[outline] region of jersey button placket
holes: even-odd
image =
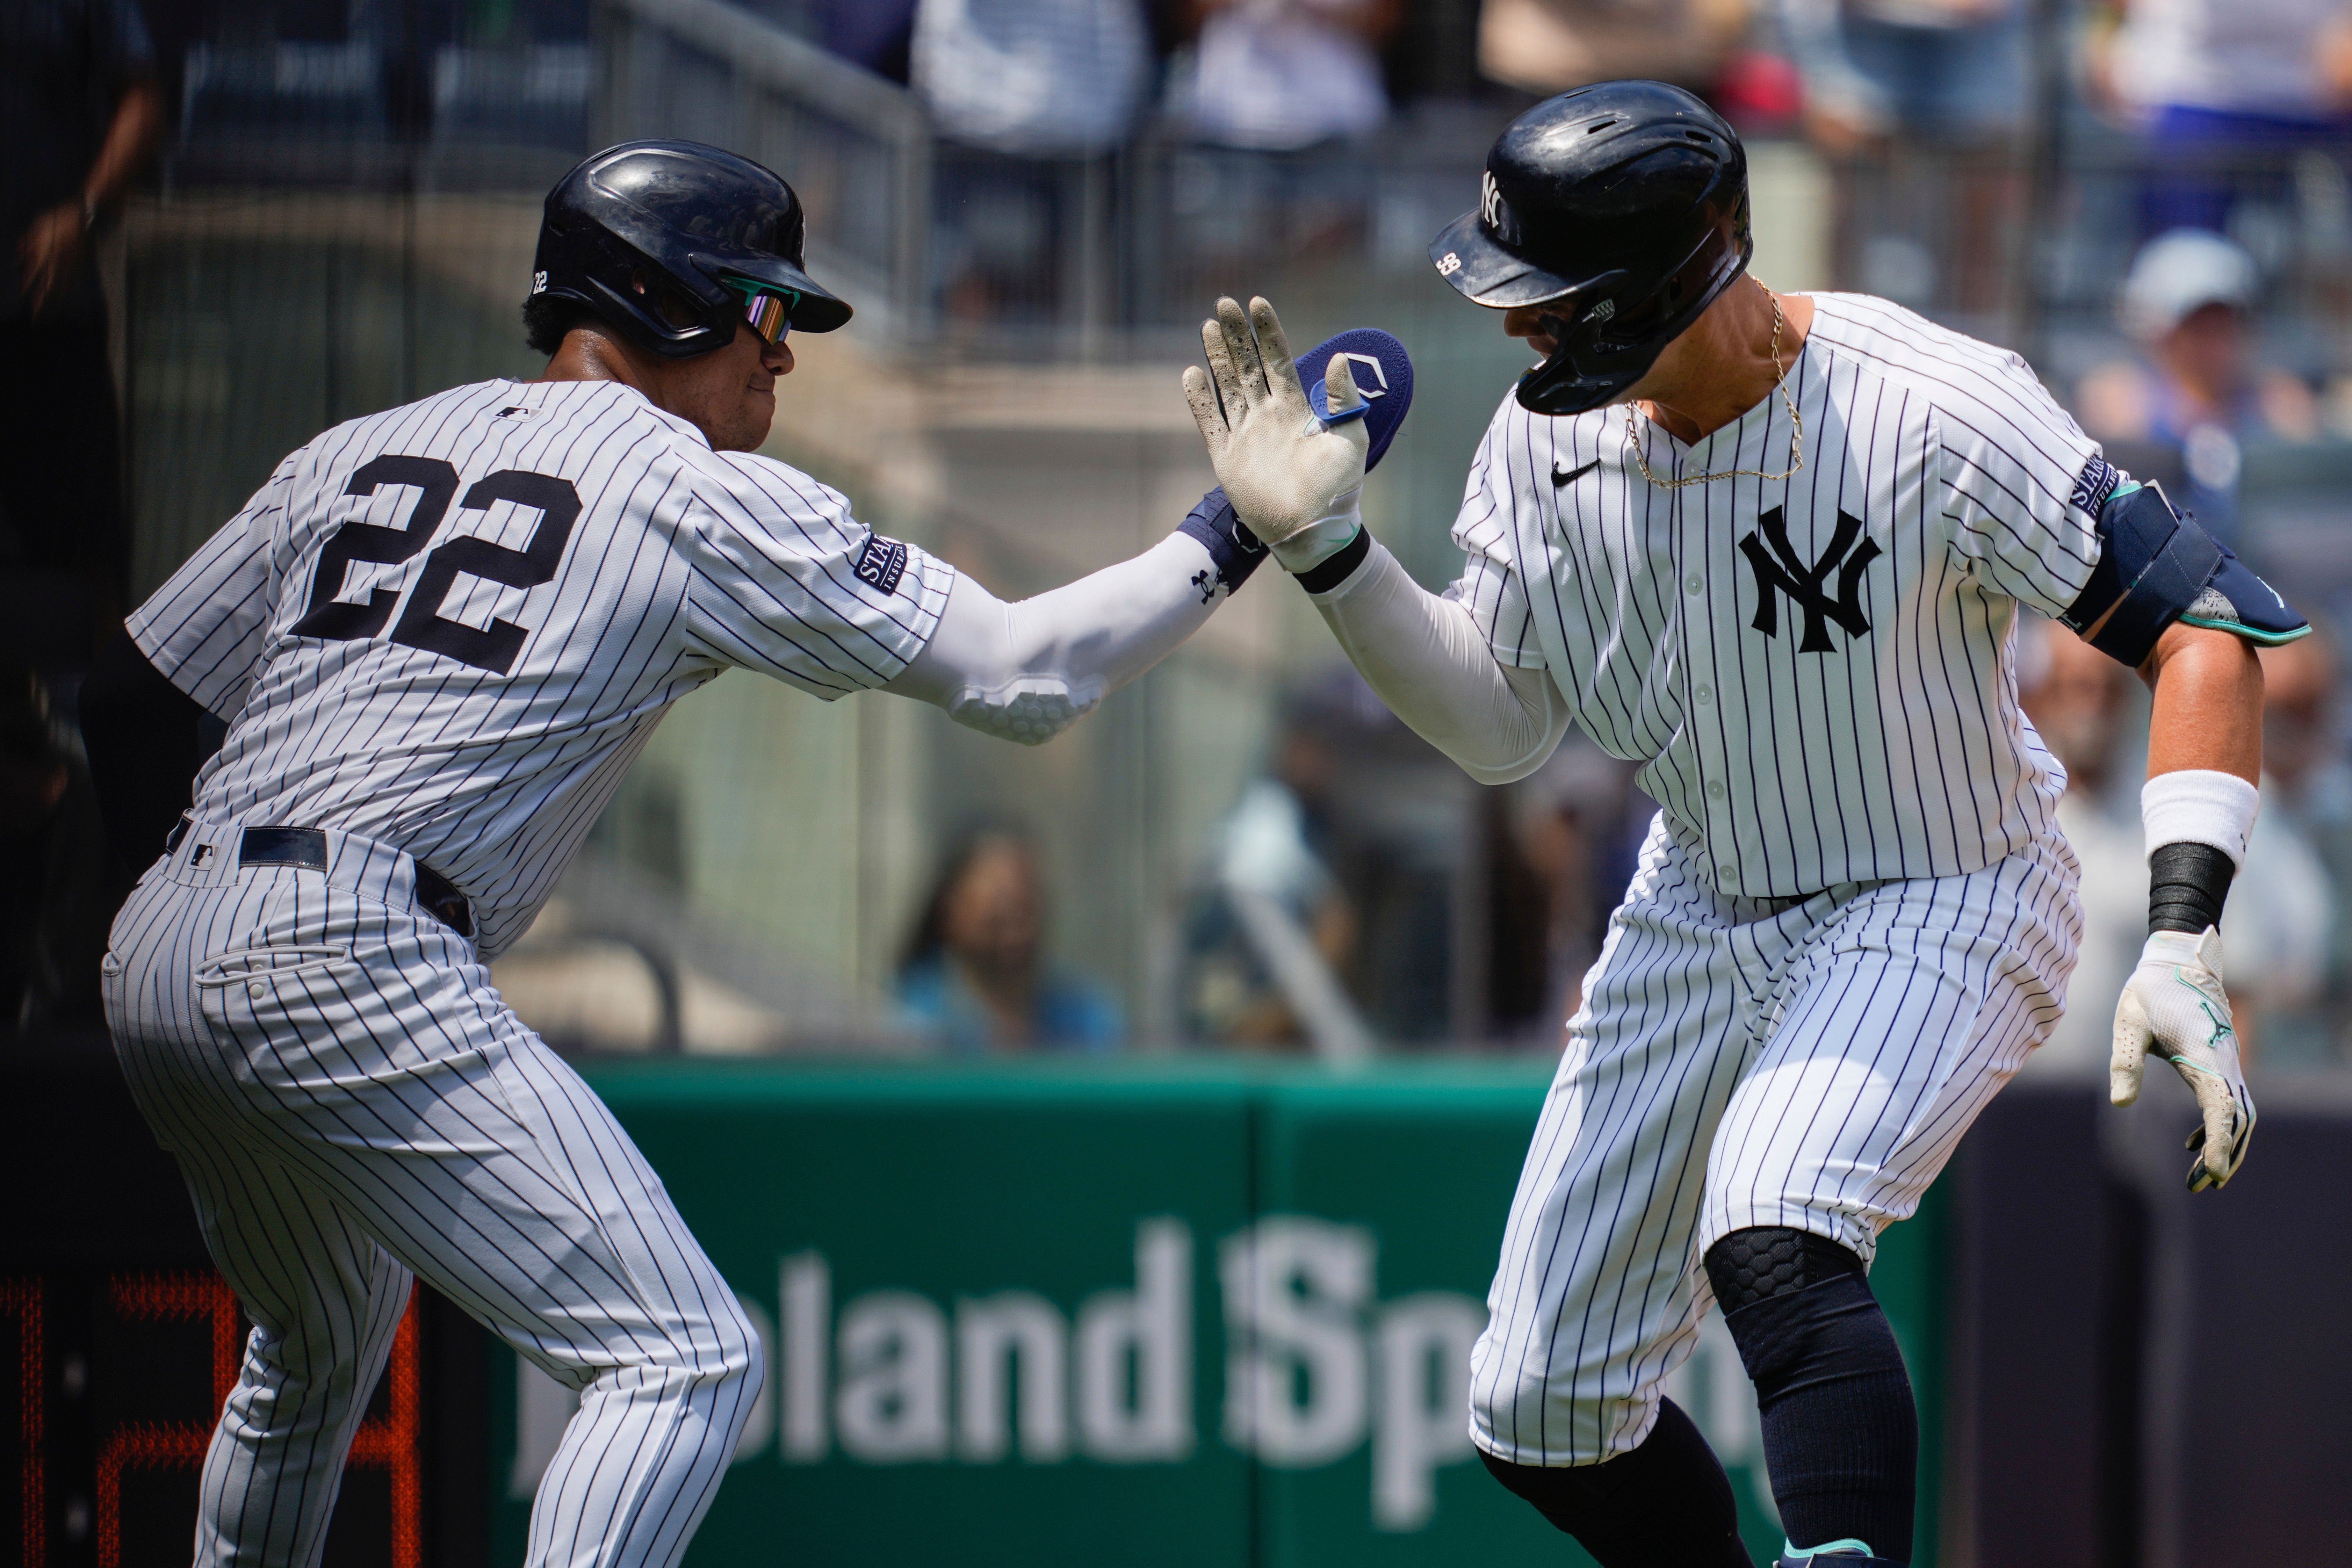
[[[1735,826],[1727,806],[1727,747],[1738,740],[1725,734],[1734,714],[1716,704],[1717,646],[1738,648],[1736,631],[1727,645],[1720,644],[1717,618],[1723,606],[1706,592],[1711,579],[1722,584],[1736,584],[1727,551],[1718,551],[1710,531],[1720,506],[1712,485],[1694,487],[1675,493],[1683,588],[1687,597],[1682,620],[1687,668],[1691,679],[1689,716],[1685,723],[1704,800],[1693,803],[1704,813],[1706,841],[1716,850],[1714,868],[1720,885],[1737,887],[1739,869],[1735,845]]]

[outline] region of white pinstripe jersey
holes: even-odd
[[[1973,341],[1874,297],[1824,294],[1786,384],[1802,414],[1804,467],[1785,481],[1728,478],[1673,490],[1653,485],[1637,468],[1623,406],[1559,419],[1530,414],[1507,396],[1475,461],[1454,535],[1470,557],[1450,595],[1468,605],[1503,664],[1549,669],[1591,737],[1614,755],[1644,763],[1639,780],[1724,893],[1785,898],[1843,882],[1969,874],[2050,834],[2064,777],[2019,710],[2011,647],[2018,600],[2055,616],[2086,586],[2099,547],[2075,487],[2099,452],[2016,354]],[[1730,468],[1786,470],[1791,429],[1778,394],[1691,447],[1637,416],[1643,453],[1660,479]]]
[[[198,777],[194,809],[204,820],[341,828],[402,847],[450,879],[472,899],[482,952],[493,956],[521,933],[668,704],[732,665],[761,670],[827,700],[889,681],[931,636],[954,577],[950,567],[857,524],[842,495],[772,460],[712,450],[698,430],[615,382],[526,384],[501,380],[466,386],[331,429],[287,458],[262,490],[128,621],[135,640],[162,673],[230,725],[226,744]]]

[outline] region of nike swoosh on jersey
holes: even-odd
[[[1551,477],[1555,489],[1563,489],[1599,466],[1597,458],[1570,471],[1562,472],[1555,466]]]

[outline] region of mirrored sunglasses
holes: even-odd
[[[727,279],[726,286],[741,295],[745,302],[745,320],[764,342],[772,345],[782,342],[789,332],[789,311],[800,300],[796,291],[773,288],[740,279]]]

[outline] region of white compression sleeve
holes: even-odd
[[[1142,675],[1204,624],[1215,605],[1203,595],[1219,570],[1203,546],[1189,535],[1175,532],[1141,554],[1030,599],[1006,604],[965,574],[959,574],[932,637],[905,669],[883,689],[936,704],[966,726],[1029,744],[1043,743],[1082,717],[1111,691]]]
[[[1337,587],[1311,598],[1367,682],[1404,722],[1482,784],[1504,784],[1528,776],[1553,754],[1572,716],[1547,670],[1507,668],[1496,661],[1466,607],[1422,589],[1376,540],[1365,559]]]

